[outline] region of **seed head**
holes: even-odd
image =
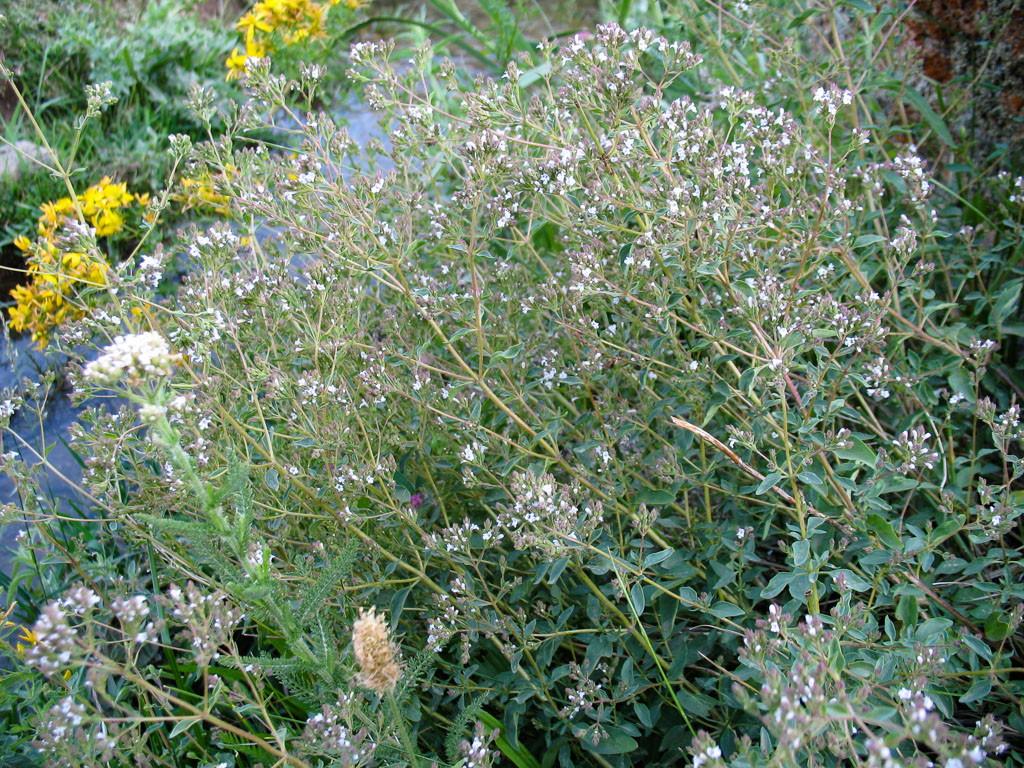
[[[368,611],[362,610],[353,627],[353,648],[359,668],[358,680],[360,684],[369,689],[381,693],[392,691],[401,677],[402,671],[397,659],[397,649],[390,639],[388,629],[381,617],[377,616],[372,608]]]

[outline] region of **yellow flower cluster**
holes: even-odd
[[[113,183],[110,177],[104,177],[99,183],[90,187],[76,198],[83,216],[96,230],[97,237],[107,237],[120,232],[124,225],[123,210],[135,202],[144,209],[150,203],[148,194],[136,196],[128,192],[126,183]],[[55,202],[44,203],[41,207],[43,214],[39,219],[38,233],[43,238],[51,242],[56,231],[65,219],[75,215],[75,206],[71,198],[65,197]]]
[[[275,33],[279,34],[285,46],[321,37],[325,34],[325,22],[330,9],[340,4],[353,11],[365,4],[370,0],[327,0],[321,3],[310,0],[259,0],[251,10],[240,18],[235,26],[245,34],[245,48],[243,52],[236,47],[226,62],[228,70],[228,79],[244,74],[246,60],[271,55],[274,49],[272,38]]]
[[[24,657],[27,648],[38,644],[38,640],[35,634],[32,630],[25,627],[19,627],[20,630],[19,641],[16,647],[16,652],[19,656]]]
[[[41,350],[49,343],[51,331],[69,320],[79,319],[85,315],[85,308],[70,302],[75,283],[99,286],[106,286],[109,266],[101,257],[86,253],[74,252],[59,253],[56,247],[43,239],[34,245],[22,236],[14,244],[31,255],[28,272],[31,282],[16,287],[10,291],[17,304],[9,309],[11,327],[16,331],[29,331]]]
[[[52,330],[66,322],[84,317],[85,309],[71,300],[76,284],[103,287],[108,283],[109,265],[100,254],[74,251],[61,252],[55,243],[56,235],[65,220],[82,217],[96,229],[97,236],[108,237],[121,233],[125,225],[125,215],[133,203],[143,209],[149,206],[149,196],[129,194],[126,183],[114,183],[108,176],[75,198],[67,197],[41,205],[37,228],[39,237],[34,243],[24,236],[16,238],[13,244],[27,255],[29,282],[10,290],[16,304],[9,310],[11,327],[18,332],[29,331],[41,350],[49,343]]]
[[[182,211],[194,209],[211,211],[226,218],[231,218],[230,197],[215,190],[213,177],[207,169],[196,177],[182,177],[181,182],[181,192],[176,194],[175,199],[182,204]],[[226,170],[226,175],[229,180],[234,169],[229,166]]]

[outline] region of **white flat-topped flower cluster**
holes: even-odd
[[[166,339],[158,333],[150,331],[137,334],[118,335],[100,357],[86,365],[84,372],[86,379],[101,385],[111,385],[116,383],[126,374],[130,384],[137,384],[146,379],[154,376],[165,377],[170,376],[175,365],[182,361],[181,354],[171,352]]]

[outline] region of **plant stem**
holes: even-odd
[[[394,718],[401,742],[409,757],[410,765],[414,768],[419,768],[419,762],[416,756],[415,749],[406,725],[405,720],[400,711],[393,690],[389,690],[384,697],[388,702]]]

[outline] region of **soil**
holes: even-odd
[[[197,16],[204,21],[224,19],[236,19],[245,13],[252,4],[241,0],[203,0],[195,6],[194,11]]]
[[[18,107],[18,102],[14,91],[6,81],[0,81],[0,119],[5,124],[10,121]]]
[[[981,148],[986,150],[999,141],[1019,145],[1024,144],[1024,5],[1014,0],[918,0],[906,23],[913,40],[919,49],[925,75],[941,85],[958,80],[966,84],[976,81],[972,93],[972,121]]]

